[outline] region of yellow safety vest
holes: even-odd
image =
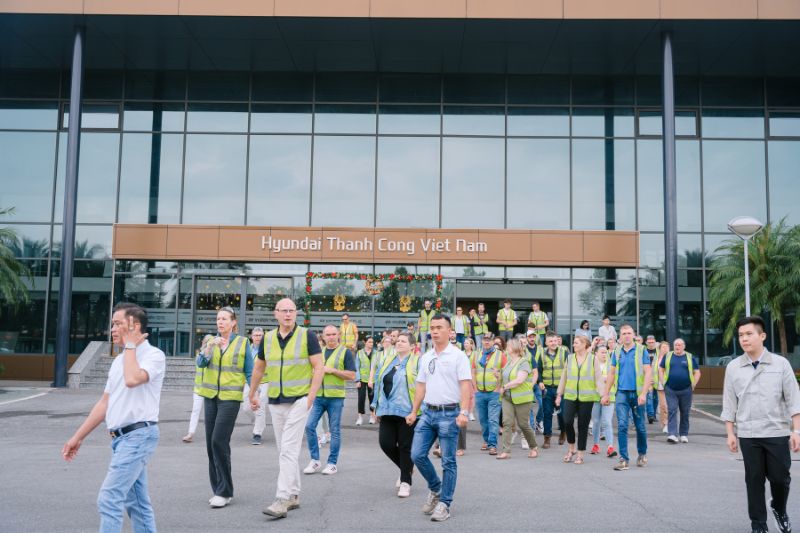
[[[509,390],[511,401],[514,405],[528,403],[532,403],[534,399],[533,384],[530,379],[527,379],[519,385]],[[523,358],[519,358],[517,362],[512,365],[507,365],[503,372],[503,383],[505,384],[515,380],[517,377],[519,367],[524,360]]]
[[[489,319],[488,315],[484,313],[482,317],[477,311],[472,318],[472,327],[474,335],[481,335],[485,334],[488,330],[488,323]]]
[[[432,318],[437,312],[433,309],[427,312],[424,308],[420,312],[419,328],[420,332],[425,332],[429,331],[430,327],[430,322]]]
[[[409,400],[413,409],[416,387],[416,380],[418,373],[419,355],[409,354],[405,369],[406,375],[406,381]],[[395,360],[396,356],[394,353],[393,356],[385,358],[381,363],[381,368],[377,375],[377,381],[381,381],[391,363]],[[380,400],[380,395],[377,395],[378,403]],[[421,414],[421,407],[417,414]]]
[[[325,374],[323,380],[319,395],[326,398],[345,398],[345,380],[332,374]],[[340,344],[325,361],[325,367],[332,368],[338,370],[344,370],[345,354],[347,350],[346,346]]]
[[[644,345],[636,344],[634,354],[635,362],[636,384],[636,390],[638,397],[642,394],[644,383],[644,373],[641,362],[641,358],[645,349]],[[620,367],[620,356],[622,345],[615,347],[614,354],[616,356],[617,364],[615,368],[615,386],[617,386],[618,388]]]
[[[607,382],[609,372],[610,364],[610,358],[608,355],[605,363],[602,364],[601,370],[601,374],[604,380],[604,387]],[[609,398],[610,402],[615,402],[616,395],[617,389],[616,379],[614,384],[609,392]]]
[[[566,377],[563,397],[567,400],[586,402],[592,402],[599,401],[600,397],[596,386],[594,360],[594,354],[589,353],[580,368],[577,363],[577,358],[574,353],[568,357],[566,368]]]
[[[529,323],[533,324],[538,334],[543,334],[546,332],[545,327],[546,314],[542,311],[532,312],[529,314],[528,321]]]
[[[685,352],[684,356],[687,357],[687,362],[690,381],[693,388],[695,385],[695,379],[693,373],[693,356],[690,352]],[[666,355],[665,368],[665,374],[664,385],[666,385],[668,381],[669,377],[671,359],[674,353],[675,352],[671,351]]]
[[[565,350],[558,348],[555,355],[552,359],[543,350],[542,355],[542,380],[545,386],[558,386],[565,364]]]
[[[288,397],[301,397],[307,395],[310,391],[313,374],[313,369],[309,361],[306,329],[297,325],[290,338],[282,350],[278,341],[278,329],[272,330],[267,333],[264,342],[268,381],[270,385],[268,394],[270,398],[277,398],[281,395]]]
[[[507,312],[505,308],[504,308],[499,310],[498,314],[502,314],[503,319],[504,321],[513,322],[516,318],[516,314],[514,310],[510,308]],[[499,331],[513,331],[513,326],[507,326],[504,324],[499,324]]]
[[[476,362],[478,358],[481,354],[480,350],[474,349],[470,354],[466,354],[470,362],[471,367],[474,367]]]
[[[470,334],[470,320],[468,316],[464,315],[458,316],[458,315],[453,316],[453,321],[460,321],[463,325],[464,335],[469,336]],[[452,328],[455,330],[455,327]]]
[[[340,341],[342,345],[349,346],[354,346],[357,341],[357,337],[355,333],[355,327],[353,323],[348,323],[346,328],[342,323],[339,329],[340,337]]]
[[[221,400],[230,400],[242,402],[243,396],[243,390],[246,380],[244,367],[250,342],[244,337],[233,334],[225,351],[221,352],[219,346],[214,345],[212,355],[207,365],[203,370],[201,382],[197,391],[199,395],[209,399],[217,397]]]
[[[486,360],[487,364],[485,367],[480,365],[480,360],[483,356],[482,352],[475,362],[477,389],[482,392],[492,392],[496,390],[497,386],[497,380],[493,372],[501,370],[503,352],[494,349],[493,354]]]
[[[660,385],[663,386],[663,383],[660,382],[660,376],[658,370],[659,364],[659,360],[658,349],[655,354],[651,356],[652,376],[652,382],[653,380],[652,389],[657,390]]]
[[[197,367],[195,377],[193,391],[194,394],[200,394],[200,389],[202,386],[204,368]]]
[[[370,356],[374,357],[376,351],[373,349],[369,356],[364,349],[363,349],[358,351],[357,356],[357,368],[359,376],[359,380],[364,383],[367,383],[369,378],[369,370],[371,367],[371,358]]]

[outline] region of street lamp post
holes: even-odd
[[[745,283],[745,294],[746,316],[750,316],[751,312],[750,303],[749,261],[749,250],[748,248],[749,240],[763,228],[763,224],[758,219],[748,216],[740,216],[732,219],[728,224],[728,229],[739,237],[744,241],[744,261]]]

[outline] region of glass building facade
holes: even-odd
[[[119,300],[143,302],[153,315],[153,336],[169,355],[191,354],[192,334],[210,325],[200,313],[222,299],[251,311],[246,328],[272,320],[267,310],[281,294],[302,298],[306,271],[396,272],[443,275],[444,309],[454,309],[462,286],[484,283],[533,283],[548,287],[543,299],[558,332],[568,337],[582,319],[589,319],[594,330],[603,314],[638,324],[639,331],[663,337],[665,325],[663,176],[660,79],[646,76],[561,76],[408,74],[86,70],[84,88],[70,353],[79,353],[89,341],[107,339],[110,307]],[[800,84],[796,79],[752,77],[680,77],[676,79],[679,273],[679,330],[692,352],[710,359],[733,353],[733,346],[723,346],[721,332],[710,327],[707,296],[709,270],[717,247],[730,236],[725,223],[743,213],[771,222],[800,223]],[[390,228],[485,228],[579,230],[634,230],[640,232],[640,269],[614,269],[385,265],[347,265],[117,261],[110,259],[113,223],[272,226],[348,226]],[[18,233],[13,252],[32,269],[30,306],[2,308],[1,350],[14,353],[52,353],[54,349],[69,104],[69,71],[0,69],[0,206],[16,208],[14,214],[0,222]],[[380,328],[381,300],[361,293],[361,286],[342,289],[321,281],[314,288],[322,314],[327,291],[346,290],[349,310],[362,314],[368,327]],[[412,290],[416,306],[432,289],[421,284]],[[790,350],[797,350],[797,335],[790,331]]]

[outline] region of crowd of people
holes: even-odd
[[[558,424],[558,447],[567,444],[562,462],[583,465],[590,433],[594,440],[589,455],[600,454],[600,441],[606,440],[606,457],[619,457],[613,470],[629,470],[628,427],[633,422],[636,432],[636,467],[648,466],[646,423],[660,422],[669,444],[688,443],[691,395],[701,376],[697,359],[687,351],[682,339],[658,342],[652,334],[643,339],[629,323],[614,329],[607,316],[595,337],[582,324],[572,339],[571,351],[549,327],[548,316],[534,303],[525,334],[513,334],[518,318],[509,300],[498,313],[496,336],[481,306],[465,315],[460,307],[452,317],[433,310],[428,300],[416,323],[384,332],[379,342],[369,336],[359,342],[357,326],[345,315],[340,326],[327,325],[320,336],[297,324],[297,306],[288,297],[276,303],[277,329],[266,332],[256,327],[248,339],[238,333],[236,311],[226,306],[217,311],[217,335],[204,338],[196,359],[195,401],[185,442],[192,442],[201,406],[205,412],[205,434],[212,508],[227,507],[234,495],[230,441],[235,420],[243,405],[255,415],[252,444],[261,444],[266,404],[272,420],[279,460],[275,499],[263,508],[263,514],[281,519],[300,506],[302,441],[305,436],[310,460],[302,474],[336,475],[341,444],[341,422],[347,382],[354,381],[358,392],[357,426],[362,424],[368,407],[370,424],[378,424],[378,446],[399,470],[395,484],[398,498],[410,497],[414,468],[425,480],[428,491],[421,510],[435,522],[449,519],[457,481],[457,457],[466,451],[466,426],[476,415],[480,425],[481,450],[501,461],[510,459],[516,436],[529,459],[540,457],[536,433],[543,434],[542,451],[554,447],[553,416]],[[146,466],[158,440],[158,402],[164,370],[164,353],[146,343],[146,312],[136,305],[124,304],[115,308],[112,338],[125,354],[114,361],[104,395],[61,452],[68,461],[75,457],[82,439],[105,419],[112,437],[112,463],[98,499],[102,531],[119,531],[126,509],[137,531],[155,531],[155,520],[147,491]],[[732,453],[743,447],[752,531],[766,531],[764,481],[769,478],[773,497],[771,510],[782,532],[792,530],[786,515],[791,450],[800,451],[800,396],[789,361],[764,349],[764,322],[756,316],[741,320],[737,330],[745,354],[727,366],[722,419],[728,422],[728,445]],[[318,426],[326,415],[331,446],[323,467]],[[755,420],[757,392],[769,403],[767,420]],[[441,477],[429,457],[441,457]]]

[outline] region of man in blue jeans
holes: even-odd
[[[156,527],[154,514],[148,491],[147,463],[157,447],[159,436],[158,421],[160,396],[165,370],[165,354],[146,340],[147,314],[141,307],[128,303],[120,303],[113,309],[111,334],[113,343],[123,348],[123,353],[113,360],[103,395],[73,436],[63,445],[62,456],[68,462],[75,458],[83,440],[104,420],[111,435],[112,458],[96,504],[101,515],[100,528],[101,533],[122,531],[123,515],[127,511],[132,523],[132,529],[137,532],[156,532]]]
[[[345,395],[345,381],[353,381],[356,376],[356,369],[354,357],[351,351],[339,342],[339,329],[331,324],[323,329],[323,338],[325,345],[323,356],[324,364],[324,375],[323,380],[308,416],[305,428],[307,443],[311,458],[310,462],[303,471],[304,474],[313,474],[321,470],[319,443],[317,436],[317,426],[324,413],[328,414],[329,426],[331,434],[331,440],[329,456],[325,468],[320,472],[324,475],[335,475],[338,471],[337,463],[341,444],[341,419]]]
[[[618,422],[618,433],[620,460],[614,467],[616,471],[629,470],[628,439],[629,419],[632,413],[637,435],[637,467],[644,467],[647,463],[647,436],[645,424],[647,393],[652,386],[652,372],[649,354],[643,345],[634,343],[634,332],[632,326],[625,324],[620,329],[621,345],[617,345],[613,352],[609,374],[612,378],[607,381],[605,390],[601,401],[603,405],[610,405],[609,395],[615,383],[617,384],[616,411]]]
[[[475,394],[475,408],[482,431],[483,444],[480,450],[487,451],[491,455],[497,455],[497,443],[501,410],[501,404],[500,395],[497,391],[500,385],[501,373],[506,364],[506,356],[494,346],[494,335],[490,332],[486,332],[482,339],[481,356],[474,359],[472,371]]]
[[[472,390],[472,376],[468,358],[463,352],[449,342],[451,325],[449,317],[438,314],[431,318],[430,329],[433,347],[420,358],[414,401],[411,413],[406,418],[406,423],[410,426],[416,422],[417,414],[424,401],[424,410],[414,432],[411,454],[411,458],[428,484],[429,493],[422,509],[423,513],[431,516],[431,520],[439,522],[448,520],[457,479],[456,451],[459,428],[465,428],[468,422],[468,408]],[[440,479],[429,457],[429,452],[437,436],[440,444],[443,475]]]

